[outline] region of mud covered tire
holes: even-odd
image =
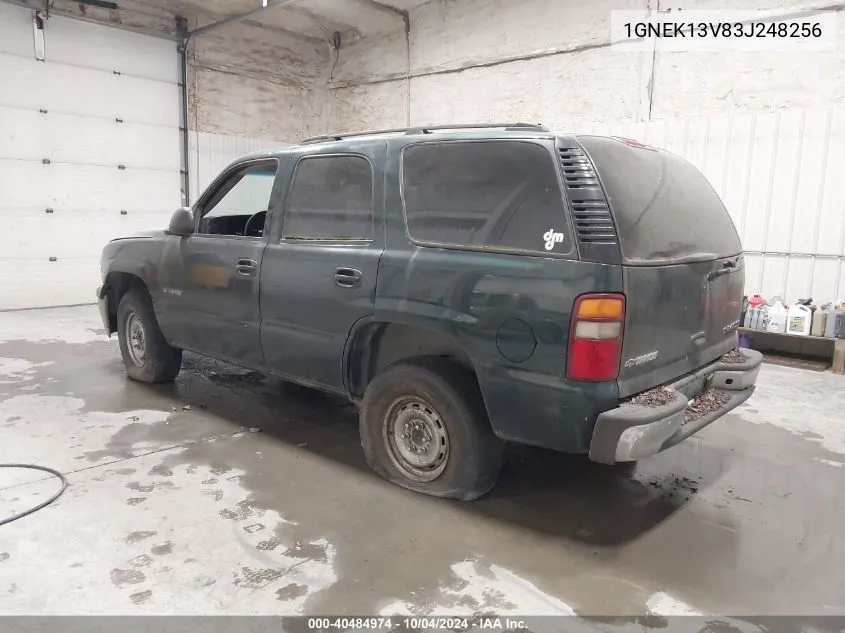
[[[471,372],[451,362],[432,358],[423,358],[398,363],[388,368],[368,385],[361,405],[359,423],[362,446],[367,462],[376,473],[391,482],[408,489],[434,496],[469,501],[483,496],[496,484],[502,464],[504,443],[493,434],[476,379]],[[412,445],[416,450],[426,449],[420,457],[427,460],[436,450],[447,453],[444,459],[428,466],[424,472],[406,459],[398,445],[403,442],[396,434],[397,427],[418,434],[422,446]],[[405,444],[404,455],[412,449]]]
[[[160,331],[149,294],[144,289],[134,288],[124,294],[119,303],[117,314],[117,329],[120,351],[129,377],[140,382],[151,383],[163,383],[173,381],[180,371],[182,360],[182,350],[171,347],[167,342]]]

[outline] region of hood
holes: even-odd
[[[130,234],[115,238],[109,241],[116,241],[126,239],[148,238],[161,237],[165,236],[165,231],[162,229],[148,229],[144,230],[137,230]]]

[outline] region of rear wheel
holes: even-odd
[[[489,424],[480,391],[473,375],[458,365],[438,359],[416,359],[394,365],[373,380],[367,388],[360,414],[360,431],[363,449],[368,463],[382,477],[405,488],[435,496],[471,500],[481,497],[494,486],[501,468],[503,442],[495,436]]]
[[[134,288],[123,294],[117,312],[117,330],[120,349],[128,376],[135,380],[148,383],[170,382],[177,376],[181,368],[182,351],[172,347],[165,340],[159,328],[149,294],[145,290]]]

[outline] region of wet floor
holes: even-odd
[[[126,380],[116,344],[104,336],[94,307],[0,313],[0,462],[28,462],[56,468],[67,475],[71,487],[55,505],[0,528],[0,603],[5,614],[360,614],[496,612],[502,614],[845,614],[845,508],[841,502],[845,481],[845,379],[831,374],[765,365],[757,393],[749,403],[685,443],[632,468],[597,466],[580,457],[514,447],[497,489],[480,501],[466,503],[427,498],[390,485],[369,472],[361,454],[354,408],[341,401],[238,368],[188,355],[176,384],[150,387]],[[53,493],[58,483],[37,472],[0,469],[0,517],[26,509]]]

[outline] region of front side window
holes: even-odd
[[[278,163],[274,161],[249,165],[232,174],[213,194],[203,208],[203,213],[198,230],[198,234],[262,237]]]
[[[369,240],[373,239],[373,172],[368,160],[359,156],[320,156],[306,158],[300,161],[296,169],[287,206],[283,227],[283,240]]]
[[[572,240],[553,158],[542,146],[533,143],[514,141],[488,142],[457,142],[409,146],[403,153],[402,178],[403,194],[408,231],[413,240],[423,243],[559,254],[572,252]]]

